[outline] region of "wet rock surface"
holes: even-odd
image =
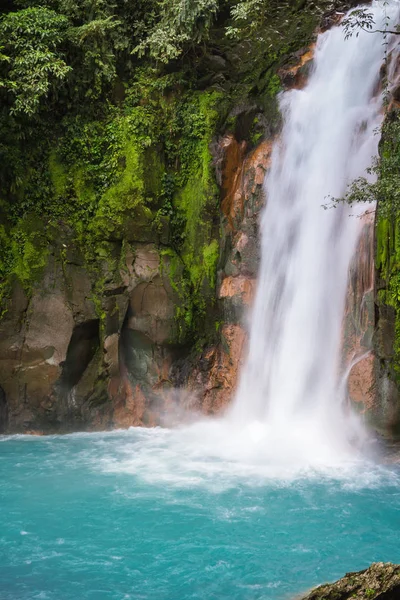
[[[335,583],[319,586],[306,595],[297,600],[398,600],[400,597],[400,565],[396,565],[389,563],[376,563],[371,565],[368,569],[358,572],[345,574],[347,575]]]

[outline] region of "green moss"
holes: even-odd
[[[372,198],[378,200],[376,232],[376,267],[379,271],[381,288],[376,296],[378,305],[386,305],[392,307],[395,313],[395,330],[393,356],[389,361],[391,373],[400,386],[400,190],[400,118],[397,111],[391,111],[387,116],[382,129],[382,139],[380,147],[380,156],[373,169],[377,176],[376,182],[372,184],[362,184],[355,188],[355,198],[368,199]]]
[[[267,87],[267,91],[268,95],[272,98],[275,98],[280,91],[282,90],[282,85],[279,76],[275,73],[270,76]]]
[[[145,195],[146,202],[148,203],[157,205],[163,193],[163,186],[165,174],[165,167],[162,148],[159,144],[145,149],[144,154],[144,164],[143,175]]]
[[[213,288],[215,287],[216,277],[216,271],[219,255],[219,245],[218,241],[214,239],[209,245],[203,248],[203,259],[205,270],[206,275],[211,286]]]
[[[10,267],[10,274],[17,276],[26,289],[29,290],[33,282],[38,278],[46,264],[49,252],[47,241],[44,230],[44,224],[38,218],[26,216],[23,220],[19,221],[17,226],[11,230],[10,237],[11,262]]]
[[[376,268],[381,270],[383,273],[387,272],[389,266],[388,263],[389,249],[388,247],[390,235],[390,227],[388,219],[380,219],[376,225],[376,259],[375,257]]]
[[[177,313],[177,319],[184,322],[184,330],[188,336],[196,337],[196,332],[202,329],[207,305],[214,302],[215,294],[216,268],[218,257],[218,241],[213,238],[214,219],[218,217],[218,190],[213,173],[210,146],[219,116],[216,107],[221,95],[215,93],[196,93],[185,105],[180,107],[181,114],[184,118],[183,130],[185,134],[179,141],[179,148],[181,155],[181,170],[178,181],[183,186],[176,192],[173,203],[182,218],[182,234],[179,254],[183,265],[183,281],[180,287],[182,306]]]
[[[77,202],[77,206],[85,206],[87,211],[93,208],[95,201],[95,193],[93,184],[87,176],[87,175],[83,167],[77,167],[72,170],[72,176],[73,188]]]
[[[68,176],[64,166],[60,161],[55,151],[50,153],[48,163],[51,181],[54,188],[55,195],[60,197],[65,196],[67,192]]]
[[[376,231],[376,266],[379,271],[380,276],[385,283],[385,288],[378,291],[377,296],[377,300],[378,304],[392,306],[395,311],[395,330],[394,353],[392,365],[396,378],[400,378],[400,217],[389,221],[388,217],[377,220]]]
[[[116,225],[121,225],[124,215],[128,212],[133,211],[138,204],[143,201],[145,188],[144,181],[144,159],[142,151],[138,147],[134,139],[128,139],[121,153],[121,162],[123,166],[115,181],[105,192],[101,197],[99,201],[95,216],[95,220],[92,228],[100,227],[104,231],[113,230]]]
[[[102,302],[104,287],[104,265],[113,260],[112,252],[105,240],[119,240],[122,246],[130,239],[148,241],[162,234],[163,243],[168,245],[163,251],[168,257],[170,283],[179,298],[176,314],[180,342],[196,342],[204,333],[207,315],[215,300],[216,269],[218,257],[219,194],[215,179],[210,146],[221,118],[220,102],[224,99],[218,92],[178,91],[166,99],[162,88],[156,87],[156,75],[151,73],[137,99],[121,107],[109,107],[101,120],[93,120],[77,117],[67,121],[65,132],[57,142],[43,150],[44,172],[26,169],[26,179],[20,189],[21,197],[31,197],[32,213],[47,225],[28,232],[19,226],[24,221],[18,216],[17,227],[5,243],[11,252],[12,260],[5,268],[8,276],[16,275],[27,289],[39,276],[54,238],[59,243],[63,235],[85,260],[85,267],[95,284],[92,299],[102,324],[105,317]],[[32,195],[35,190],[40,193],[40,200]],[[214,331],[214,323],[208,324]]]
[[[7,301],[10,295],[11,287],[10,275],[13,265],[13,257],[10,239],[3,225],[0,225],[0,254],[1,258],[0,263],[0,318],[4,315],[7,309]]]

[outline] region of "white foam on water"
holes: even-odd
[[[255,436],[245,428],[234,430],[225,420],[213,421],[206,420],[192,425],[172,430],[159,428],[143,429],[136,428],[119,438],[115,438],[113,445],[101,446],[101,453],[90,454],[89,461],[96,470],[100,468],[103,472],[131,475],[145,484],[144,488],[134,488],[133,496],[152,495],[151,487],[164,488],[166,497],[173,488],[184,488],[205,487],[217,493],[239,485],[262,486],[268,481],[269,486],[280,487],[307,480],[332,482],[348,489],[374,488],[383,485],[400,485],[399,472],[378,465],[363,458],[350,456],[344,453],[328,460],[325,455],[316,456],[310,452],[299,452],[295,461],[291,452],[277,460],[275,456],[276,448],[272,436]],[[123,488],[120,493],[133,493]]]

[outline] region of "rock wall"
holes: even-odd
[[[143,424],[143,418],[136,406],[127,420],[120,399],[131,392],[131,380],[143,389],[152,388],[169,376],[165,366],[173,355],[169,342],[174,336],[176,325],[174,310],[179,303],[168,276],[168,256],[161,256],[155,244],[140,243],[127,247],[124,264],[110,269],[105,263],[105,282],[100,296],[94,298],[92,277],[75,256],[75,262],[61,261],[54,255],[50,256],[43,274],[29,299],[17,282],[14,288],[8,312],[0,324],[0,378],[2,389],[0,400],[0,431],[64,431],[84,429],[102,429],[114,426]]]
[[[347,386],[348,396],[351,401],[361,413],[369,412],[376,403],[376,389],[375,380],[376,358],[374,352],[375,313],[374,294],[375,271],[374,246],[375,211],[371,209],[360,218],[360,235],[358,243],[349,271],[348,287],[343,327],[343,353],[342,376]]]
[[[248,142],[240,141],[232,133],[222,137],[214,146],[215,167],[221,190],[221,237],[214,312],[215,330],[214,341],[200,350],[189,346],[185,337],[180,341],[176,314],[183,301],[179,286],[179,272],[171,273],[173,258],[159,242],[132,242],[122,247],[117,241],[111,251],[119,260],[104,260],[101,291],[93,295],[99,274],[89,272],[81,256],[67,244],[63,256],[57,248],[49,255],[45,269],[29,297],[16,281],[6,315],[0,322],[0,431],[48,432],[153,425],[180,408],[212,413],[220,411],[232,397],[246,344],[244,317],[254,293],[259,257],[258,216],[264,202],[262,184],[269,165],[272,141],[263,141],[257,147],[248,149]],[[186,394],[176,392],[176,388],[186,388]]]
[[[364,417],[367,424],[380,434],[386,436],[396,436],[400,425],[400,396],[396,374],[393,367],[395,348],[395,312],[393,307],[385,303],[380,295],[381,289],[386,290],[388,284],[382,278],[382,274],[375,261],[376,247],[377,214],[370,211],[363,220],[359,243],[350,269],[349,286],[344,325],[344,341],[345,357],[344,374],[348,375],[347,386],[349,399]]]
[[[244,143],[239,143],[231,134],[220,141],[221,156],[222,220],[222,246],[218,277],[217,293],[221,317],[220,342],[205,351],[190,371],[187,381],[188,389],[196,395],[198,407],[209,413],[217,413],[228,404],[234,393],[241,365],[245,355],[247,336],[245,321],[254,295],[260,254],[258,225],[260,211],[264,203],[263,186],[264,177],[269,167],[273,140],[267,140],[261,143],[246,156],[246,148]],[[185,376],[181,374],[177,381],[183,381]]]
[[[350,272],[348,297],[344,327],[344,337],[345,359],[344,372],[348,371],[348,397],[364,417],[369,426],[385,437],[398,437],[400,430],[400,389],[398,344],[399,324],[396,284],[398,269],[398,241],[400,237],[400,231],[397,218],[393,215],[389,218],[383,215],[378,201],[377,212],[369,213],[364,219],[359,243]],[[387,64],[382,67],[381,74],[383,78],[388,74],[387,84],[389,96],[386,108],[385,125],[380,146],[381,153],[386,142],[385,137],[390,131],[391,122],[396,122],[400,106],[398,102],[400,83],[400,64],[398,52],[394,51],[388,57]],[[385,151],[387,155],[396,151],[394,147]],[[390,198],[383,196],[383,202],[390,202]]]

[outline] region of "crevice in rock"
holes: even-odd
[[[123,369],[128,376],[131,382],[146,382],[149,363],[153,356],[153,342],[145,333],[129,328],[129,321],[134,315],[134,311],[129,303],[121,330],[119,351],[120,363]]]
[[[62,372],[59,380],[57,386],[60,391],[67,394],[80,380],[94,356],[100,345],[100,338],[99,331],[100,321],[97,319],[92,319],[75,326],[67,350],[66,360],[61,364],[62,368]]]
[[[119,346],[118,350],[119,358],[119,363],[124,373],[128,373],[128,364],[127,357],[129,350],[129,333],[128,326],[130,318],[133,316],[133,310],[129,301],[128,304],[123,322],[121,328],[119,339]]]
[[[0,434],[5,433],[7,429],[8,423],[8,407],[6,395],[4,390],[0,385]]]

